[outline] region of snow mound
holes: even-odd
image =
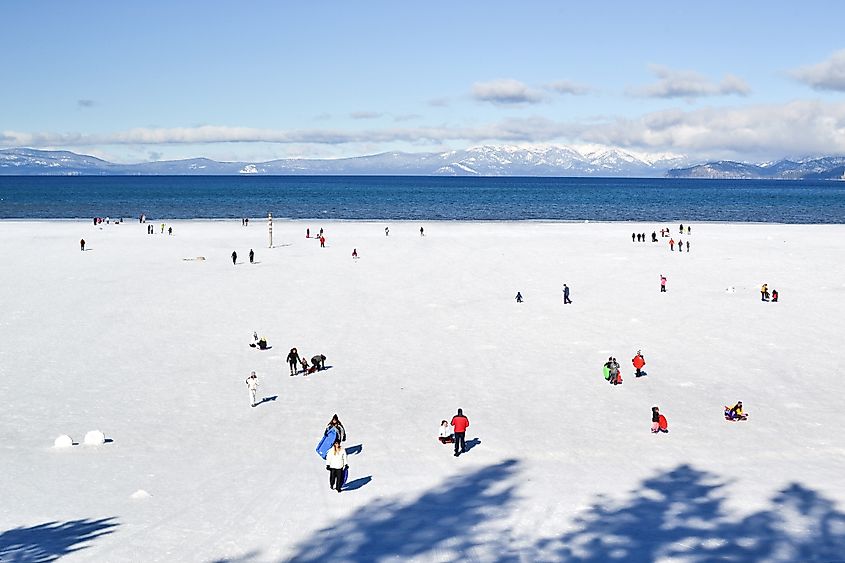
[[[73,441],[71,437],[64,434],[57,437],[54,442],[54,447],[59,448],[64,448],[73,446]]]
[[[101,431],[97,430],[94,430],[87,432],[84,438],[84,445],[101,445],[105,443],[105,436]]]
[[[146,491],[142,489],[140,489],[136,491],[129,497],[132,499],[137,499],[135,500],[149,498],[151,495]]]

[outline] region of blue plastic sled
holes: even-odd
[[[336,440],[337,434],[336,430],[331,427],[318,444],[316,448],[317,453],[325,460],[328,452],[331,448]]]

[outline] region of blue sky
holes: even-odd
[[[276,2],[266,1],[146,2],[5,0],[0,13],[0,48],[4,54],[0,72],[0,147],[22,146],[70,150],[124,162],[203,156],[224,160],[265,160],[284,157],[342,157],[386,151],[440,151],[486,144],[611,146],[642,153],[675,153],[697,158],[769,159],[845,152],[845,39],[836,31],[845,19],[845,2],[712,2],[689,5],[683,2],[599,3],[527,2]]]

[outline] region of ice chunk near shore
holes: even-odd
[[[142,489],[139,489],[129,496],[131,497],[129,498],[137,500],[149,498],[151,495],[146,491]]]
[[[85,434],[84,440],[84,444],[90,446],[103,445],[105,442],[105,436],[101,431],[97,430],[93,430]]]
[[[73,441],[71,437],[65,434],[64,434],[57,437],[54,442],[54,448],[64,448],[73,446]]]

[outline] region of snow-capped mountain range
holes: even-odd
[[[0,150],[0,175],[300,175],[433,175],[456,176],[598,176],[647,177],[662,176],[671,168],[688,163],[684,157],[669,154],[649,155],[614,149],[579,150],[564,146],[531,147],[497,146],[481,146],[468,149],[438,153],[412,153],[390,152],[358,157],[335,159],[309,159],[291,158],[260,162],[220,162],[202,158],[129,164],[117,164],[93,157],[65,151],[50,151],[19,148]]]
[[[827,156],[793,160],[787,159],[759,164],[725,161],[692,164],[687,157],[671,153],[649,154],[604,147],[543,146],[539,147],[495,146],[480,146],[467,149],[436,153],[414,153],[390,152],[350,158],[320,159],[287,158],[262,162],[220,162],[204,158],[124,164],[113,163],[98,158],[65,151],[52,151],[18,148],[0,150],[0,175],[421,175],[466,176],[643,177],[730,179],[842,179],[845,172],[845,156]]]

